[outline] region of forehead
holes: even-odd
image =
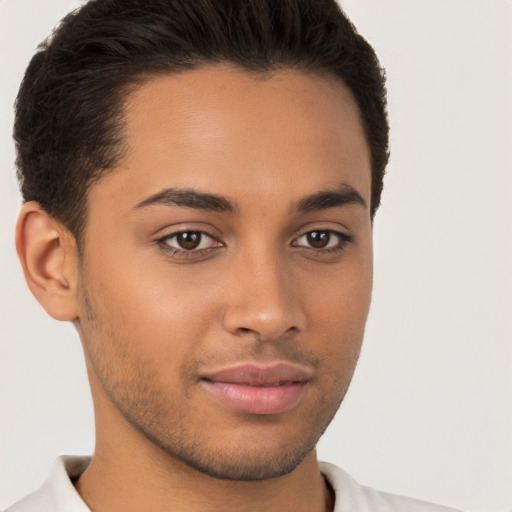
[[[348,180],[370,204],[370,157],[357,106],[349,90],[339,79],[294,69],[281,70],[270,73],[253,73],[224,63],[167,75],[152,77],[130,94],[125,103],[125,133],[126,151],[117,169],[98,182],[98,188],[109,188],[109,181],[118,181],[113,187],[120,192],[109,197],[121,201],[130,197],[133,205],[166,187],[193,188],[230,196],[244,195],[273,197],[281,193],[281,198],[306,195],[315,189],[330,188]]]

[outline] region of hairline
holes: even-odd
[[[371,184],[374,179],[370,142],[365,128],[361,109],[355,95],[343,78],[326,68],[302,61],[294,63],[276,62],[268,65],[268,67],[244,65],[231,59],[208,59],[202,58],[187,66],[176,66],[153,71],[135,72],[131,75],[127,73],[125,83],[116,88],[114,93],[119,113],[115,123],[115,129],[118,133],[120,140],[117,147],[118,152],[113,167],[95,170],[88,181],[86,186],[78,232],[74,233],[68,228],[76,242],[79,256],[83,255],[84,232],[87,225],[89,206],[89,190],[105,176],[119,170],[119,165],[126,153],[127,147],[126,129],[127,107],[131,98],[145,85],[156,78],[195,71],[206,67],[227,66],[235,71],[243,72],[258,80],[268,80],[280,72],[289,70],[298,71],[306,75],[311,75],[324,79],[333,80],[347,91],[355,104],[370,158],[370,171]],[[377,209],[372,209],[371,199],[369,205],[372,223]],[[64,220],[58,219],[61,223],[65,224]]]

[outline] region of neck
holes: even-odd
[[[95,512],[132,512],[143,510],[147,512],[163,512],[177,510],[184,512],[214,511],[219,512],[236,510],[241,512],[262,511],[326,512],[333,509],[333,496],[320,473],[314,449],[291,473],[280,477],[257,481],[238,481],[215,478],[200,472],[171,456],[152,443],[124,420],[117,411],[110,409],[108,414],[96,414],[96,448],[90,464],[74,485],[90,509]]]
[[[89,466],[75,484],[77,490],[89,507],[95,512],[134,512],[142,509],[148,512],[161,512],[177,510],[184,512],[196,512],[210,510],[221,512],[235,510],[245,512],[266,510],[270,511],[327,512],[332,510],[334,502],[331,489],[327,487],[319,470],[315,452],[311,452],[294,471],[281,477],[259,481],[238,481],[217,479],[201,473],[166,455],[157,456],[148,454],[143,455],[125,450],[107,451],[97,449]]]

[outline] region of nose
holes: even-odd
[[[283,337],[298,333],[304,330],[306,321],[306,316],[300,303],[299,284],[293,270],[288,263],[274,254],[264,254],[260,253],[249,256],[243,254],[234,262],[230,273],[232,277],[229,284],[228,299],[225,308],[223,319],[225,329],[236,336],[253,338],[263,341],[276,341]]]

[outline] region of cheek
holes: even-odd
[[[307,301],[309,313],[309,324],[311,331],[316,333],[323,344],[318,348],[333,356],[337,354],[340,358],[357,359],[363,337],[371,299],[372,283],[372,261],[371,250],[361,251],[361,258],[354,258],[345,265],[341,265],[333,270],[332,274],[324,277],[321,281],[313,279],[308,288]]]
[[[91,260],[84,277],[84,291],[93,310],[93,321],[83,325],[88,343],[96,345],[96,352],[104,354],[109,345],[110,360],[118,367],[132,365],[134,361],[145,361],[155,366],[177,367],[193,353],[206,335],[216,311],[215,301],[216,290],[197,272],[181,268],[179,272],[173,271],[166,260],[131,257],[118,261],[105,255],[100,262]]]

